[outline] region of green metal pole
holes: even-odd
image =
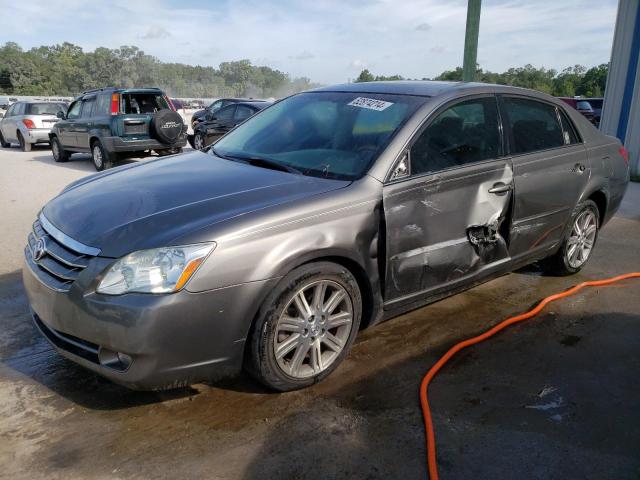
[[[476,72],[479,29],[481,5],[481,0],[468,0],[466,28],[464,51],[463,74],[463,81],[468,82],[474,81]]]

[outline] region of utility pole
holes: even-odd
[[[463,73],[463,81],[468,82],[474,81],[476,72],[479,29],[481,5],[481,0],[468,0],[465,41],[464,50]]]

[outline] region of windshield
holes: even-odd
[[[407,119],[426,101],[426,97],[366,93],[326,92],[311,92],[296,95],[285,99],[257,114],[217,142],[210,152],[223,157],[243,159],[262,159],[282,164],[306,175],[351,180],[359,178],[366,173],[372,164]]]
[[[32,103],[28,105],[28,110],[27,114],[34,115],[56,115],[60,111],[65,112],[66,108],[64,104],[54,103]]]

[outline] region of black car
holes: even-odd
[[[261,110],[272,104],[271,102],[261,101],[248,101],[228,105],[219,110],[213,115],[211,120],[198,122],[194,127],[194,134],[188,137],[189,142],[194,149],[201,150],[207,147],[234,127]]]
[[[223,98],[215,101],[205,109],[194,112],[191,119],[191,124],[193,128],[198,122],[212,120],[216,112],[228,105],[237,103],[246,102],[256,103],[257,102],[265,102],[267,101],[248,98]]]
[[[56,162],[65,162],[72,153],[83,152],[92,154],[94,166],[98,171],[111,167],[114,162],[128,156],[139,157],[149,155],[153,151],[160,155],[179,153],[186,144],[186,128],[181,117],[175,110],[167,96],[158,88],[146,88],[124,89],[109,87],[89,91],[84,93],[73,101],[66,114],[61,112],[57,115],[61,120],[54,125],[49,135],[53,155]]]
[[[585,98],[584,100],[588,101],[591,106],[593,110],[594,120],[594,125],[599,126],[602,111],[603,107],[603,98],[599,97],[594,98]]]

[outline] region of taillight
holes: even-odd
[[[33,121],[29,119],[23,119],[22,121],[24,125],[25,125],[27,129],[32,129],[36,128],[36,127]]]
[[[113,93],[111,99],[111,115],[115,115],[119,114],[120,104],[120,95],[116,93]]]
[[[629,164],[629,153],[627,149],[623,146],[622,145],[619,149],[619,153],[627,165]]]

